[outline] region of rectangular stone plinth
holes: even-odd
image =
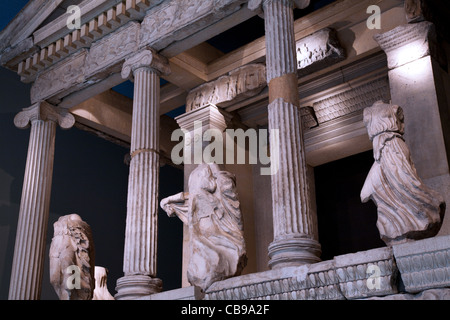
[[[195,293],[193,286],[179,290],[191,290],[190,298],[194,299],[217,300],[350,300],[358,299],[417,300],[449,299],[449,292],[446,288],[450,288],[450,236],[442,236],[389,247],[385,247],[338,256],[332,260],[296,267],[288,267],[235,277],[212,284],[206,291],[205,295]],[[153,295],[143,299],[174,299],[180,296],[175,291]],[[400,291],[400,283],[402,279],[406,290]]]
[[[142,297],[135,300],[200,300],[203,298],[203,294],[199,288],[192,286],[188,286],[190,287],[181,288],[173,290],[166,291]]]
[[[291,267],[281,268],[264,272],[246,275],[229,279],[215,283],[207,290],[205,297],[208,300],[257,300],[261,299],[280,300],[340,300],[345,298],[340,292],[333,268],[332,262],[326,261],[320,263],[298,267]]]
[[[335,259],[298,267],[288,267],[237,277],[214,283],[206,292],[205,299],[214,300],[255,300],[259,299],[294,300],[332,300],[361,299],[369,297],[390,295],[398,293],[397,286],[398,271],[393,256],[391,248],[381,248],[335,257]]]
[[[334,260],[336,269],[335,270],[338,278],[341,291],[347,299],[357,299],[375,296],[379,296],[395,294],[398,292],[396,283],[398,274],[396,265],[393,257],[392,248],[386,247],[356,253],[337,256]]]
[[[401,274],[401,277],[407,292],[414,293],[429,289],[436,288],[450,287],[450,236],[442,236],[393,246],[393,250],[396,261]]]

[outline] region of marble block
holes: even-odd
[[[297,72],[299,76],[303,76],[327,67],[345,59],[346,58],[345,51],[339,42],[336,31],[330,28],[326,28],[316,32],[311,35],[299,40],[296,44],[297,64]]]
[[[398,293],[397,284],[398,271],[393,256],[392,249],[388,247],[384,247],[376,249],[338,256],[334,258],[336,271],[341,291],[347,299],[358,299],[372,296],[376,296],[394,294]]]
[[[401,277],[406,291],[412,293],[416,293],[428,289],[437,288],[450,287],[450,236],[441,236],[413,242],[396,245],[393,246],[393,252],[399,269],[401,273]]]

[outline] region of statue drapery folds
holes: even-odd
[[[222,280],[240,274],[247,261],[245,245],[243,234],[243,224],[239,201],[236,189],[234,175],[225,171],[221,171],[217,164],[200,164],[191,174],[189,180],[189,193],[183,192],[167,198],[161,201],[161,207],[171,216],[177,215],[189,229],[190,242],[189,246],[191,254],[187,271],[188,280],[191,284],[206,290],[213,282]]]
[[[367,128],[369,136],[373,143],[373,150],[375,162],[370,171],[361,192],[361,201],[366,202],[371,198],[378,207],[378,218],[377,225],[382,239],[387,245],[431,237],[437,234],[441,226],[445,210],[445,203],[441,195],[427,187],[419,177],[414,166],[409,149],[404,139],[404,117],[402,107],[378,102],[371,107],[364,110],[364,122]]]

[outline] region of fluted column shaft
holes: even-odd
[[[297,68],[294,30],[293,5],[292,0],[269,0],[264,2],[265,33],[266,39],[266,54],[267,78],[268,82],[276,78],[289,74],[296,74]]]
[[[128,191],[127,215],[125,243],[124,270],[125,275],[133,275],[138,274],[156,277],[157,245],[157,224],[158,202],[159,165],[159,77],[151,68],[142,67],[134,72],[135,80],[135,88],[134,95],[131,146],[131,156]]]
[[[30,137],[21,200],[10,284],[9,295],[9,300],[36,300],[40,299],[44,265],[46,240],[49,212],[54,156],[56,126],[59,119],[67,118],[59,124],[64,128],[69,128],[74,124],[74,119],[70,114],[58,115],[54,108],[47,103],[43,102],[26,109],[18,114],[14,120],[17,127],[26,128],[31,123]]]
[[[290,0],[267,0],[263,2],[266,37],[266,60],[269,91],[268,121],[270,130],[279,130],[279,145],[271,145],[272,150],[271,154],[279,154],[279,170],[271,176],[272,185],[274,240],[269,246],[269,267],[274,268],[306,264],[320,261],[320,246],[317,240],[316,223],[309,206],[309,197],[302,124],[299,103],[297,77],[297,66],[295,48],[293,9],[294,2]]]
[[[163,70],[167,74],[167,61],[158,55],[152,50],[143,50],[127,60],[124,65],[122,75],[125,78],[132,75],[134,79],[134,92],[132,124],[131,147],[130,151],[131,157],[129,177],[126,227],[123,270],[125,275],[117,281],[117,299],[130,299],[162,291],[162,281],[156,277],[157,273],[158,201],[159,177],[159,134],[160,118],[159,113],[160,91],[160,80],[159,75]]]

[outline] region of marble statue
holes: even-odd
[[[378,218],[377,225],[381,238],[387,245],[391,245],[435,236],[441,227],[446,205],[441,195],[427,187],[419,177],[411,158],[410,151],[404,139],[404,118],[402,108],[396,105],[386,104],[379,101],[372,106],[364,110],[364,121],[370,138],[373,143],[374,163],[367,177],[361,192],[361,201],[366,202],[371,198],[378,207]]]
[[[93,293],[93,297],[92,300],[115,300],[108,290],[107,285],[107,279],[108,271],[105,267],[95,266],[95,289]]]
[[[243,223],[240,206],[235,184],[235,176],[228,172],[220,170],[218,164],[200,164],[191,174],[189,178],[189,193],[182,192],[161,200],[161,206],[170,217],[176,215],[188,226],[190,242],[189,246],[191,253],[187,271],[188,281],[193,285],[205,290],[213,283],[227,278],[239,275],[247,262],[246,250],[243,232]]]
[[[79,215],[75,214],[70,214],[59,218],[54,224],[54,235],[52,239],[50,250],[50,281],[60,300],[92,300],[95,285],[94,269],[95,261],[95,252],[93,239],[90,227],[87,223],[83,221]]]
[[[408,23],[415,23],[424,20],[422,6],[422,1],[420,0],[405,0],[404,3],[404,8],[406,15],[406,16]]]

